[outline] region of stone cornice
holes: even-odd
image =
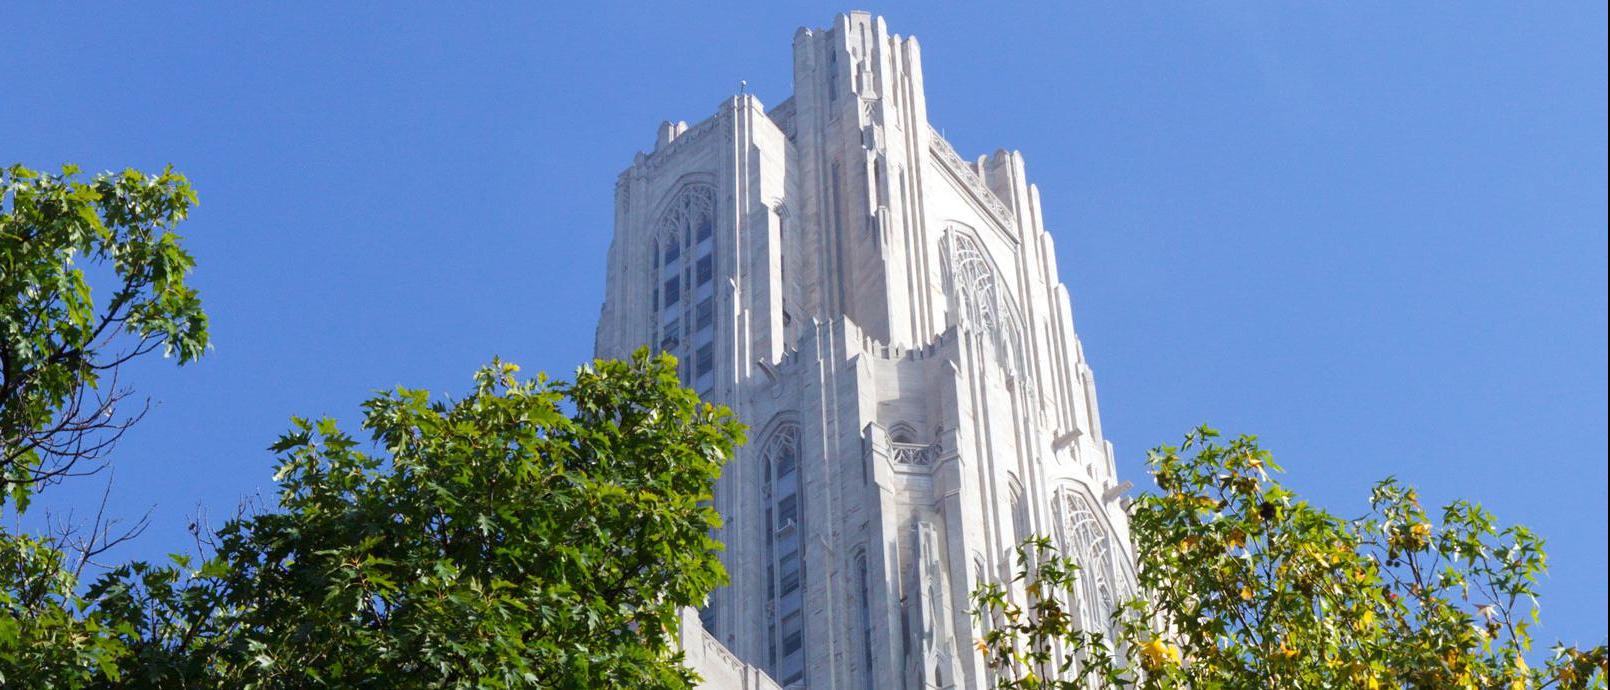
[[[1001,226],[1011,237],[1016,238],[1018,233],[1015,215],[994,193],[990,191],[970,165],[964,161],[949,143],[935,130],[929,125],[929,139],[930,149],[947,170],[960,181],[977,203],[983,207]]]

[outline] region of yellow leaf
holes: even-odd
[[[1166,642],[1160,639],[1152,639],[1141,646],[1142,661],[1145,666],[1155,669],[1167,664],[1177,664],[1180,660],[1180,652],[1177,646]]]
[[[1418,539],[1423,540],[1429,539],[1432,530],[1430,525],[1426,523],[1417,523],[1410,527],[1411,534]]]
[[[1362,630],[1367,628],[1372,625],[1375,619],[1375,614],[1370,610],[1365,610],[1359,617],[1356,623],[1357,629]]]
[[[1529,668],[1523,657],[1517,654],[1514,661],[1516,672],[1509,682],[1509,686],[1510,690],[1526,690],[1527,686],[1526,682],[1528,674]]]

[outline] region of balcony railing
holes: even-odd
[[[895,442],[891,444],[894,462],[898,465],[910,465],[925,466],[932,465],[939,455],[939,446],[935,444],[926,444],[904,443]]]

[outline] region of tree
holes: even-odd
[[[130,393],[117,382],[117,367],[160,346],[182,364],[197,358],[208,344],[207,319],[195,290],[184,281],[193,264],[174,231],[197,199],[186,178],[169,170],[153,176],[129,169],[120,174],[103,173],[81,182],[76,166],[65,166],[59,175],[42,174],[16,164],[0,173],[0,374],[0,507],[9,497],[19,511],[26,508],[28,497],[41,485],[72,473],[79,462],[101,458],[141,414],[119,418],[117,406]],[[97,305],[84,269],[105,274],[111,284],[109,298]]]
[[[1018,548],[1019,573],[1012,584],[987,584],[974,593],[975,612],[987,630],[980,651],[1004,688],[1067,690],[1102,686],[1156,688],[1605,688],[1607,650],[1556,646],[1545,665],[1529,668],[1526,659],[1539,613],[1535,583],[1546,567],[1542,540],[1522,526],[1501,527],[1490,513],[1464,500],[1447,505],[1434,523],[1413,490],[1390,478],[1373,488],[1368,515],[1344,520],[1302,500],[1270,476],[1281,470],[1251,436],[1219,444],[1217,431],[1202,428],[1186,436],[1184,446],[1155,448],[1146,459],[1158,492],[1141,495],[1130,507],[1131,531],[1138,561],[1139,595],[1114,614],[1112,633],[1076,629],[1071,613],[1079,567],[1047,538],[1030,538]]]
[[[66,476],[93,470],[144,410],[124,415],[118,407],[132,392],[118,382],[118,367],[159,347],[182,364],[197,358],[208,346],[207,319],[195,290],[184,281],[193,264],[174,231],[197,199],[186,178],[169,170],[153,175],[131,170],[81,179],[77,167],[65,166],[60,174],[44,174],[16,165],[0,170],[0,508],[22,513],[37,490]],[[124,649],[106,618],[76,594],[79,573],[87,559],[128,535],[113,535],[99,522],[82,538],[13,534],[0,526],[0,687],[25,681],[36,687],[71,687],[115,670]],[[106,284],[108,298],[98,303],[87,272]]]
[[[496,362],[476,373],[474,392],[460,401],[431,403],[426,391],[401,389],[368,400],[364,422],[380,452],[367,452],[332,420],[300,421],[271,448],[278,453],[279,509],[231,521],[218,532],[215,554],[195,568],[184,558],[162,567],[134,563],[103,578],[89,594],[111,618],[125,622],[122,684],[153,687],[686,688],[694,680],[672,645],[679,608],[697,605],[726,578],[711,533],[721,521],[708,502],[721,465],[742,439],[742,429],[726,409],[702,403],[676,380],[675,359],[641,350],[629,361],[598,361],[578,371],[574,383],[516,380],[516,366]]]
[[[697,604],[726,578],[711,533],[720,523],[708,500],[720,466],[744,436],[727,409],[703,404],[677,382],[675,360],[642,351],[626,362],[599,361],[578,371],[574,381],[518,380],[515,366],[498,362],[477,372],[473,392],[462,400],[432,402],[426,391],[397,389],[365,403],[369,448],[328,420],[299,420],[271,449],[278,454],[278,506],[241,514],[215,532],[197,531],[203,553],[112,568],[81,592],[79,570],[108,540],[98,524],[83,541],[0,532],[0,686],[81,688],[196,687],[425,687],[686,688],[695,680],[673,645],[678,609]],[[131,393],[117,382],[118,366],[160,348],[183,364],[206,351],[207,319],[185,277],[193,264],[174,231],[196,198],[182,175],[127,172],[81,180],[75,167],[51,176],[13,165],[0,176],[0,506],[21,514],[34,494],[61,478],[93,470],[144,410],[125,415],[117,408]],[[96,303],[89,284],[110,281],[109,299]]]

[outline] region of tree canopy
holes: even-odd
[[[0,507],[9,499],[21,511],[39,485],[71,474],[80,461],[100,459],[139,415],[119,417],[118,403],[130,394],[115,378],[120,365],[160,347],[182,364],[201,356],[208,344],[207,318],[195,289],[185,282],[194,260],[182,248],[175,227],[186,218],[197,197],[185,177],[169,170],[153,175],[133,170],[96,175],[85,181],[75,166],[65,166],[61,174],[45,174],[15,164],[0,171],[0,490]],[[107,296],[98,300],[86,271],[99,277]]]
[[[443,688],[592,687],[684,688],[694,680],[672,645],[679,608],[699,605],[725,578],[712,532],[720,522],[708,499],[721,465],[742,439],[742,429],[725,409],[702,403],[676,379],[674,359],[640,351],[629,361],[598,361],[578,371],[574,382],[517,379],[515,365],[496,362],[476,373],[473,393],[457,401],[432,401],[424,390],[398,389],[367,401],[363,425],[377,448],[369,452],[331,419],[300,420],[271,448],[280,455],[278,508],[232,521],[217,532],[215,555],[193,568],[185,559],[164,567],[130,565],[104,577],[89,594],[109,616],[131,623],[122,675],[130,683],[166,686]]]
[[[106,542],[0,531],[0,687],[177,687],[686,688],[695,680],[672,645],[680,607],[697,605],[726,578],[712,533],[721,525],[708,499],[722,464],[744,437],[728,410],[703,403],[678,383],[674,359],[643,351],[626,361],[597,361],[578,370],[573,380],[520,379],[515,365],[498,361],[476,372],[471,393],[455,401],[400,387],[364,403],[364,439],[347,434],[333,419],[299,420],[269,449],[277,455],[278,501],[243,513],[214,530],[196,526],[201,552],[112,567],[86,586],[80,579],[84,564]],[[197,199],[186,178],[173,172],[82,175],[71,165],[52,175],[13,165],[0,178],[0,508],[22,513],[36,492],[65,477],[94,470],[144,409],[124,415],[117,406],[132,394],[117,379],[118,366],[159,349],[182,365],[207,350],[207,317],[186,278],[194,263],[175,231]]]
[[[215,530],[197,526],[199,553],[111,567],[85,585],[83,566],[113,541],[96,525],[85,540],[0,530],[0,686],[80,688],[519,688],[689,688],[695,680],[674,646],[677,613],[725,582],[710,493],[724,461],[743,440],[743,428],[725,408],[704,403],[678,382],[675,359],[640,350],[627,361],[594,361],[568,381],[519,377],[517,366],[496,360],[475,373],[470,393],[454,400],[407,387],[377,394],[363,404],[362,436],[350,435],[333,419],[298,419],[273,445],[277,501],[241,513]],[[1018,577],[975,592],[984,659],[999,688],[1067,689],[1106,685],[1149,688],[1605,688],[1607,649],[1557,645],[1533,667],[1538,581],[1547,566],[1541,538],[1462,500],[1431,513],[1413,490],[1390,478],[1377,484],[1363,516],[1344,519],[1302,500],[1279,483],[1274,458],[1249,436],[1225,441],[1206,427],[1147,456],[1156,488],[1128,506],[1140,593],[1117,610],[1107,631],[1077,627],[1079,565],[1043,536],[1020,544]],[[37,493],[60,479],[96,469],[143,411],[120,409],[133,393],[117,379],[120,365],[160,349],[181,365],[202,355],[208,347],[207,317],[187,277],[194,264],[176,232],[197,198],[178,173],[45,174],[14,165],[0,172],[0,510],[20,515]]]
[[[1605,646],[1587,650],[1558,645],[1540,668],[1526,663],[1539,613],[1536,584],[1546,565],[1542,540],[1522,526],[1502,526],[1482,507],[1464,500],[1450,503],[1433,520],[1415,491],[1390,478],[1375,485],[1366,514],[1346,520],[1301,499],[1275,479],[1280,469],[1254,438],[1243,436],[1222,444],[1216,431],[1204,427],[1186,436],[1184,446],[1155,448],[1146,459],[1157,490],[1140,496],[1128,509],[1141,593],[1115,613],[1110,631],[1080,630],[1074,623],[1079,565],[1046,537],[1031,538],[1018,548],[1019,572],[1013,583],[984,585],[975,594],[976,614],[987,631],[981,650],[1001,688],[1069,690],[1103,686],[1154,688],[1602,688],[1605,684]]]
[[[120,365],[159,348],[182,364],[201,356],[208,344],[207,319],[195,290],[185,282],[194,260],[181,248],[176,229],[197,199],[186,178],[172,171],[104,173],[85,179],[73,165],[54,175],[15,165],[0,170],[0,512],[23,513],[37,490],[61,478],[96,471],[123,434],[144,412],[120,409],[132,391],[117,380]],[[77,594],[78,575],[90,556],[118,540],[95,525],[73,555],[65,551],[64,535],[16,534],[0,525],[0,687],[27,681],[37,687],[73,687],[114,669],[123,650],[108,620]]]

